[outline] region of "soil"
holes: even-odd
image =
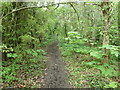
[[[55,42],[50,45],[49,46],[47,51],[48,53],[48,59],[46,65],[47,63],[47,67],[46,74],[43,81],[43,88],[69,88],[70,86],[68,80],[68,74],[66,70],[65,69],[65,63],[62,58],[60,52],[60,51],[57,45],[58,45],[58,42]]]

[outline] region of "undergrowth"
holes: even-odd
[[[3,87],[12,87],[16,88],[25,87],[39,87],[37,88],[41,87],[40,84],[40,79],[43,74],[44,74],[43,72],[46,67],[45,63],[46,59],[45,57],[47,53],[46,53],[44,49],[40,48],[32,49],[24,47],[20,48],[20,47],[16,48],[14,50],[15,53],[7,53],[7,60],[3,60],[2,65],[2,75],[3,83]],[[4,47],[2,51],[5,52],[7,51],[7,47]]]
[[[112,45],[104,46],[105,47],[98,46],[94,47],[94,46],[92,47],[85,45],[85,42],[83,38],[79,39],[79,35],[77,40],[77,38],[73,39],[74,33],[72,33],[67,39],[67,41],[64,41],[59,44],[59,46],[65,61],[67,65],[66,67],[70,74],[69,76],[71,84],[72,85],[76,88],[116,88],[120,87],[119,78],[119,77],[118,58],[118,48]],[[108,63],[104,63],[103,60],[104,60],[103,55],[102,48],[106,48],[110,50],[111,57]],[[69,41],[68,39],[69,37]]]
[[[70,78],[71,84],[77,88],[117,88],[119,85],[118,81],[119,81],[118,75],[119,77],[118,71],[119,73],[118,62],[116,60],[110,61],[110,63],[109,64],[105,63],[102,64],[100,61],[100,59],[94,57],[90,54],[89,54],[90,49],[88,50],[86,46],[86,48],[80,47],[76,49],[82,48],[81,52],[77,53],[79,52],[74,52],[74,47],[73,50],[70,50],[69,46],[71,45],[69,43],[68,46],[64,45],[60,47],[61,49],[62,55],[63,55],[65,60],[67,64],[67,69],[70,73]],[[91,50],[95,50],[93,49],[91,48]],[[84,50],[85,49],[87,50]]]

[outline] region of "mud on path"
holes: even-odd
[[[55,42],[51,44],[48,48],[48,55],[47,68],[46,73],[47,73],[45,77],[44,78],[43,84],[44,82],[43,88],[69,88],[70,86],[68,83],[68,78],[67,71],[65,69],[65,65],[64,61],[63,61],[61,56],[60,53],[59,49],[57,45],[59,43]]]

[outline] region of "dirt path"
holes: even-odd
[[[60,52],[57,46],[57,42],[53,43],[48,47],[48,58],[47,65],[47,69],[46,73],[47,73],[44,79],[44,86],[42,87],[47,88],[69,88],[68,79],[67,71],[65,69],[65,64],[62,59],[60,53]]]

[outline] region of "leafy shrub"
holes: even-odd
[[[9,53],[8,52],[7,57],[12,57],[11,61],[10,59],[6,61],[3,61],[2,66],[3,64],[2,71],[3,83],[4,83],[6,87],[12,85],[14,85],[14,81],[17,81],[19,77],[17,77],[18,72],[16,72],[20,70],[24,71],[24,74],[31,73],[32,70],[32,72],[39,67],[38,66],[38,65],[34,63],[38,63],[36,62],[41,61],[44,57],[45,54],[46,56],[46,52],[44,50],[40,49],[35,50],[33,49],[26,49],[28,50],[24,50],[24,52],[20,51],[16,53]],[[41,66],[43,67],[42,64]],[[19,73],[21,73],[20,71]]]
[[[90,56],[97,58],[97,59],[101,59],[103,55],[104,54],[100,51],[96,51],[92,50],[90,53]]]
[[[67,41],[69,41],[69,43],[74,44],[84,44],[85,40],[83,39],[82,38],[80,34],[78,33],[80,32],[76,32],[73,31],[69,32],[68,33],[68,37],[64,39]]]
[[[0,50],[4,53],[4,52],[8,53],[6,52],[13,52],[13,48],[12,47],[8,48],[7,45],[4,44],[0,46]]]
[[[101,74],[107,76],[112,77],[116,76],[114,77],[118,76],[118,74],[113,67],[112,67],[108,64],[103,64],[105,65],[100,66],[102,65],[98,65],[94,67],[98,69],[101,71]]]
[[[101,47],[98,48],[102,48],[109,49],[112,55],[115,55],[113,56],[118,57],[119,46],[109,45],[105,45]]]
[[[13,80],[18,80],[18,78],[16,76],[16,72],[19,68],[19,65],[13,64],[9,65],[11,66],[6,67],[2,67],[2,72],[3,82],[5,83],[9,83],[9,84],[13,82]]]
[[[118,82],[110,82],[110,83],[105,85],[104,88],[117,88],[117,86]]]
[[[9,53],[8,52],[7,57],[11,57],[16,58],[18,55],[15,53]]]
[[[20,37],[22,41],[23,42],[28,43],[26,42],[31,42],[32,39],[35,39],[29,35],[25,34],[27,35],[21,36]]]
[[[33,56],[37,56],[39,54],[37,52],[32,49],[27,49],[29,50],[25,50],[27,54],[31,54]]]

